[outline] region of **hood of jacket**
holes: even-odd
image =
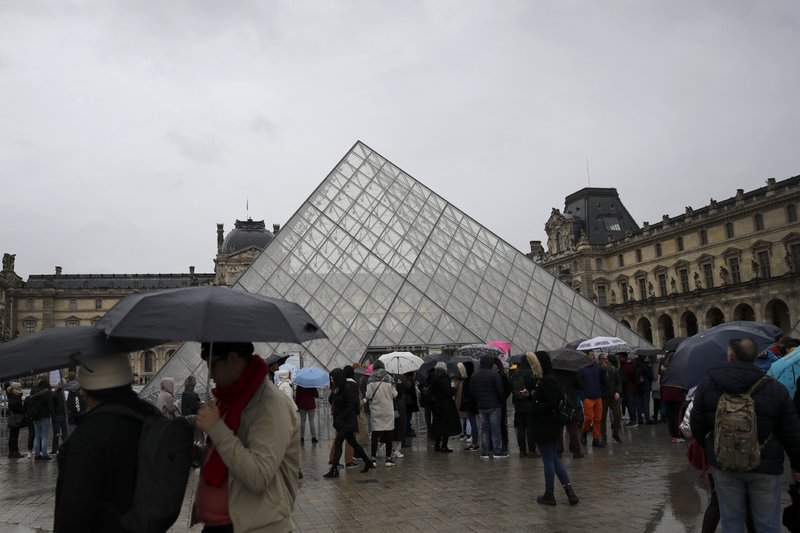
[[[160,385],[162,391],[164,391],[174,396],[174,379],[170,377],[166,377],[162,379]]]
[[[280,381],[283,382],[289,383],[290,382],[291,374],[288,370],[282,370],[277,372],[277,376]]]
[[[479,368],[484,369],[491,369],[492,366],[494,362],[495,358],[493,355],[490,355],[486,354],[488,355],[483,355],[480,359],[480,364]]]
[[[380,369],[373,372],[369,378],[368,383],[384,381],[382,382],[393,383],[393,379],[391,375],[384,369]]]
[[[527,352],[525,357],[522,361],[528,365],[531,369],[532,373],[534,377],[539,378],[543,377],[543,372],[541,364],[539,359],[535,353],[531,352]]]
[[[744,393],[757,381],[764,376],[764,372],[757,366],[753,363],[747,363],[738,361],[734,361],[723,366],[715,368],[709,371],[709,377],[711,382],[724,392],[736,394],[740,394]]]

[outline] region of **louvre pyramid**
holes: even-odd
[[[369,350],[452,345],[500,340],[511,342],[517,351],[560,348],[572,340],[602,335],[619,336],[633,346],[648,345],[643,339],[487,229],[364,144],[357,142],[237,281],[237,285],[246,290],[297,302],[319,323],[329,338],[311,341],[301,347],[305,363],[330,369],[357,361]],[[166,365],[179,365],[181,374],[194,368],[194,375],[205,374],[194,347],[184,347]],[[299,349],[297,345],[258,346],[261,354]]]

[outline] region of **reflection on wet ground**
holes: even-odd
[[[478,453],[461,452],[462,445],[452,438],[449,446],[458,450],[451,454],[434,453],[421,432],[393,468],[386,468],[380,451],[377,469],[362,475],[358,469],[341,470],[341,478],[330,480],[321,477],[326,471],[331,437],[323,430],[320,445],[305,444],[302,449],[303,479],[300,484],[295,513],[296,531],[306,532],[339,531],[368,532],[383,531],[526,531],[565,532],[570,531],[674,533],[699,531],[708,496],[696,472],[686,461],[686,444],[671,444],[665,424],[624,429],[622,446],[611,443],[608,448],[595,450],[589,446],[583,459],[564,458],[581,504],[570,507],[562,491],[556,490],[557,507],[542,507],[534,499],[544,490],[541,460],[519,457],[512,427],[509,459],[481,460]],[[53,488],[56,480],[56,464],[0,458],[0,532],[52,531]],[[201,526],[188,527],[189,496],[173,532],[200,531]],[[192,487],[198,478],[191,476]],[[788,488],[788,472],[784,477]]]

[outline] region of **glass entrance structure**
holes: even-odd
[[[517,352],[561,348],[569,341],[601,335],[618,336],[634,346],[650,344],[486,228],[363,143],[358,141],[321,183],[235,284],[245,290],[293,301],[304,307],[330,338],[311,341],[301,347],[293,345],[258,345],[258,354],[302,350],[305,364],[331,369],[360,360],[366,352],[387,352],[398,348],[415,349],[500,340],[511,342]],[[181,364],[183,348],[167,364]],[[196,349],[184,365],[197,366]]]

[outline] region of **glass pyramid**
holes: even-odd
[[[286,224],[235,284],[246,290],[297,302],[319,323],[329,338],[296,345],[258,345],[257,354],[300,350],[305,364],[332,369],[360,360],[367,351],[434,347],[500,340],[511,342],[516,352],[561,348],[569,341],[601,335],[618,336],[633,346],[650,344],[487,229],[363,143],[357,142]],[[194,366],[200,362],[196,355],[181,366]],[[181,362],[183,348],[172,358]]]

